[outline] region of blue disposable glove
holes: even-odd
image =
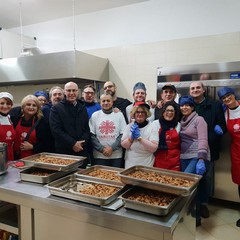
[[[131,130],[130,130],[132,134],[131,135],[132,140],[133,139],[138,139],[136,138],[140,137],[140,130],[137,124],[135,123],[131,126]]]
[[[199,159],[196,165],[196,173],[199,175],[203,175],[206,171],[206,169],[205,164],[203,159]]]
[[[135,132],[132,132],[132,138],[134,139],[138,139],[140,136],[140,130],[141,129],[137,128],[133,131]]]
[[[219,135],[223,135],[223,131],[221,127],[218,125],[217,124],[214,128],[214,132]]]

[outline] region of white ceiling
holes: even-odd
[[[0,27],[5,29],[28,25],[34,24],[38,23],[71,16],[98,11],[122,6],[141,2],[149,0],[0,0]],[[20,23],[22,20],[22,24]]]

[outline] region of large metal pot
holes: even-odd
[[[7,156],[7,144],[2,142],[0,142],[0,175],[6,172],[8,167],[7,162],[8,161]]]

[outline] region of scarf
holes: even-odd
[[[169,149],[168,148],[166,141],[166,131],[167,131],[176,127],[178,122],[173,120],[172,121],[168,121],[163,118],[159,118],[159,122],[161,127],[161,130],[159,134],[159,140],[158,149],[165,150]]]
[[[135,123],[139,126],[137,127],[142,128],[146,126],[149,122],[146,120],[142,123],[137,123],[135,120]]]

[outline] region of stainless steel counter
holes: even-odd
[[[38,221],[38,212],[45,212],[47,217],[49,215],[54,215],[80,223],[84,223],[93,226],[93,225],[104,228],[111,229],[115,231],[124,233],[144,239],[173,239],[170,237],[177,232],[176,228],[179,222],[186,224],[194,236],[195,234],[195,224],[195,219],[190,216],[190,207],[195,191],[188,197],[183,198],[173,209],[167,216],[161,217],[143,213],[132,210],[128,210],[123,207],[115,211],[93,205],[53,196],[50,195],[48,189],[44,186],[40,184],[20,181],[19,170],[11,167],[6,174],[0,176],[0,200],[16,204],[23,207],[23,211],[19,211],[21,216],[26,208],[32,211],[27,211],[35,221],[28,220],[34,228],[31,233],[26,233],[30,240],[30,235],[38,233],[38,230],[36,224]],[[20,216],[20,228],[24,225],[23,221],[24,217]],[[20,234],[25,234],[24,229],[20,229]],[[164,234],[169,237],[165,238],[161,238]],[[188,223],[183,221],[188,218]],[[39,239],[36,235],[34,239]],[[23,240],[28,239],[22,237]],[[187,238],[191,240],[195,238]]]

